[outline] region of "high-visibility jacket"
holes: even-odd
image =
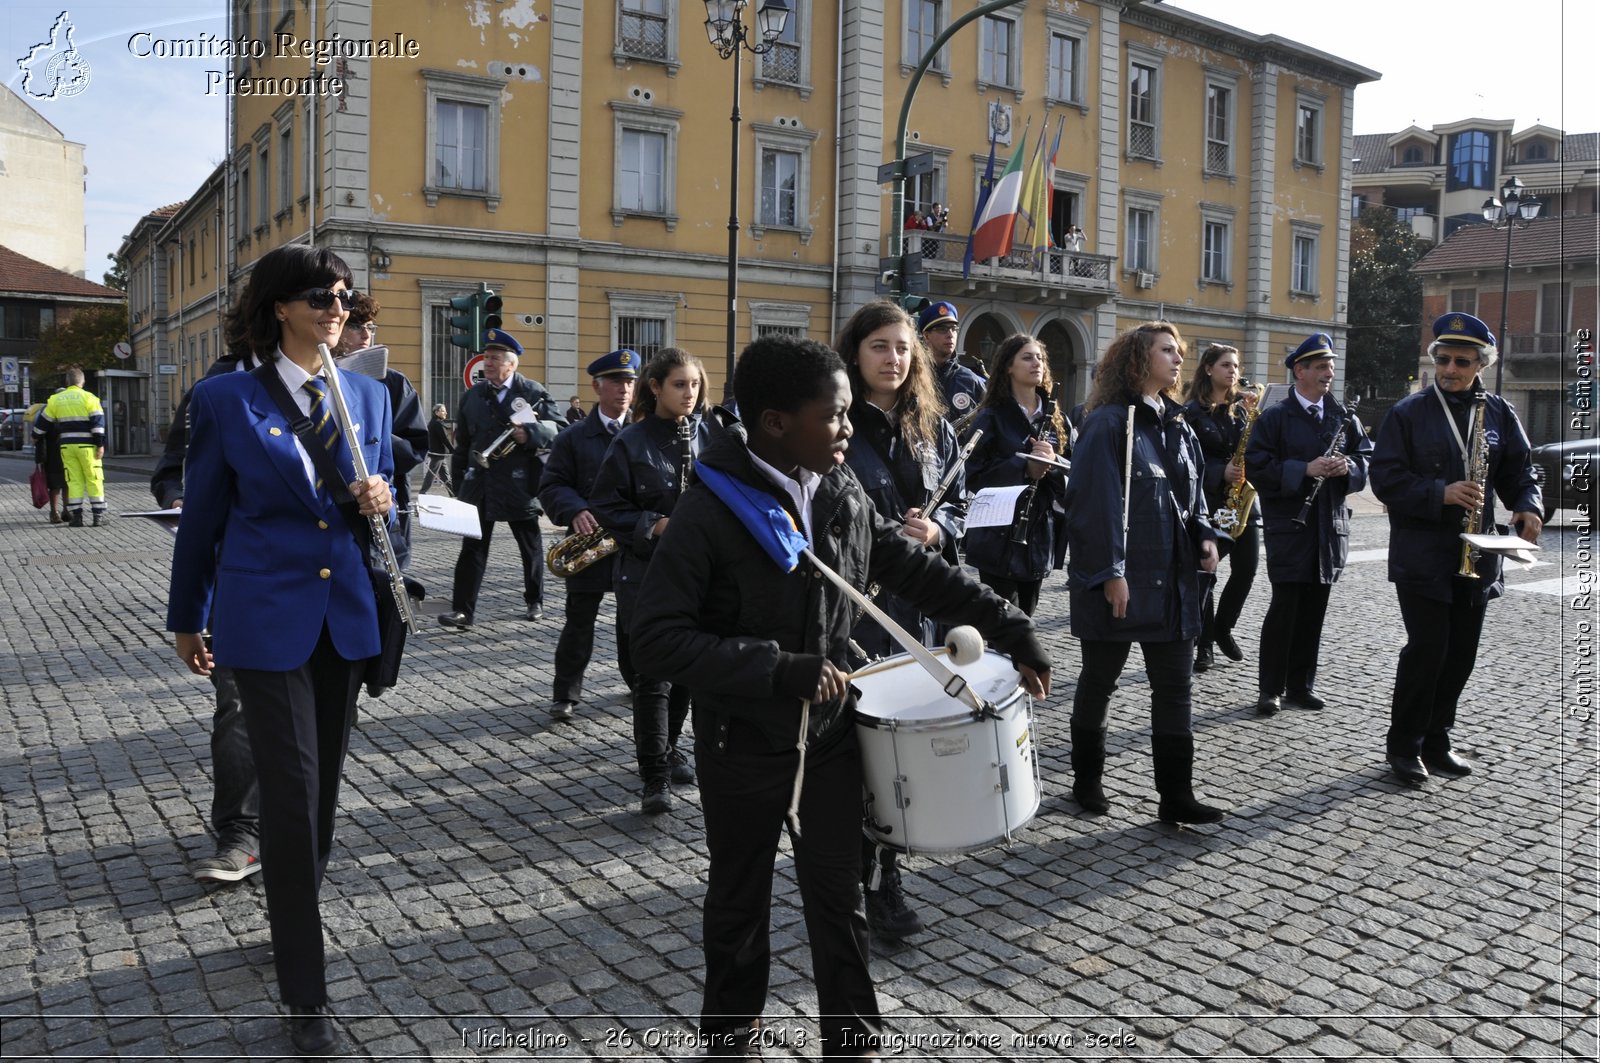
[[[51,395],[34,424],[34,436],[42,438],[47,434],[47,424],[54,426],[58,434],[58,441],[61,446],[79,444],[100,447],[105,443],[105,418],[100,399],[80,386],[73,385]]]

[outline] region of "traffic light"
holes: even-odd
[[[897,300],[898,304],[915,318],[926,308],[930,305],[930,300],[925,296],[918,294],[907,294],[899,296]]]
[[[483,334],[486,329],[500,327],[502,320],[500,313],[503,300],[481,282],[476,292],[454,297],[449,300],[452,313],[449,323],[451,328],[450,343],[464,348],[473,353],[480,353],[483,349]]]

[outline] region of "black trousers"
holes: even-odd
[[[1227,551],[1230,573],[1227,581],[1220,593],[1215,592],[1214,585],[1207,592],[1203,603],[1202,626],[1199,644],[1202,648],[1212,646],[1217,629],[1229,633],[1236,624],[1253,584],[1259,565],[1261,529],[1255,525],[1247,525]]]
[[[667,780],[670,769],[668,754],[675,747],[690,709],[691,699],[688,687],[645,676],[638,676],[633,698],[633,718],[637,760],[641,779],[647,784],[653,780]]]
[[[325,627],[308,662],[288,672],[235,669],[261,794],[261,858],[275,966],[282,1000],[288,1006],[315,1006],[327,1003],[319,893],[332,844],[339,783],[365,664],[340,658]]]
[[[1461,579],[1455,579],[1452,602],[1438,601],[1398,585],[1396,589],[1408,641],[1399,656],[1391,708],[1391,721],[1385,751],[1412,757],[1422,752],[1449,751],[1459,698],[1474,668],[1488,601],[1477,602],[1478,591]]]
[[[793,748],[774,752],[756,729],[735,720],[727,729],[727,748],[720,749],[705,735],[697,735],[696,758],[710,867],[702,928],[707,977],[700,1024],[707,1032],[750,1023],[762,1015],[768,992],[770,961],[770,915],[774,866],[799,756]],[[799,812],[801,833],[791,839],[816,984],[824,1055],[860,1054],[872,1047],[883,1026],[868,965],[868,930],[861,902],[862,777],[859,751],[853,726],[837,739],[808,753]]]
[[[1033,616],[1038,604],[1043,580],[1015,581],[994,574],[979,571],[981,582],[992,589],[995,593],[1020,609],[1028,616]]]
[[[578,702],[582,699],[585,673],[592,658],[596,619],[605,591],[571,590],[570,586],[566,596],[566,611],[554,658],[553,700]],[[617,650],[619,671],[630,689],[637,684],[624,631],[619,618],[614,628]]]
[[[210,820],[219,850],[236,846],[258,853],[260,832],[260,796],[244,709],[234,671],[230,668],[215,667],[210,677],[214,688],[215,702],[210,745],[214,786]]]
[[[1151,688],[1150,720],[1153,735],[1191,736],[1192,699],[1193,639],[1157,642],[1139,642]],[[1110,701],[1131,651],[1132,642],[1123,641],[1082,640],[1082,665],[1074,695],[1071,722],[1072,730],[1104,730],[1107,724]]]
[[[482,517],[480,508],[480,525],[482,534],[480,539],[464,538],[455,568],[452,601],[452,608],[472,619],[486,569],[494,522]],[[529,607],[543,604],[543,558],[542,535],[537,519],[513,521],[506,521],[516,542],[522,561],[525,602]]]
[[[1332,585],[1319,583],[1275,582],[1272,586],[1271,600],[1264,620],[1259,646],[1258,689],[1263,697],[1314,691],[1322,630]]]

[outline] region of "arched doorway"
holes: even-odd
[[[993,314],[983,313],[965,327],[958,356],[962,364],[987,377],[994,350],[1010,333],[1004,321]]]
[[[1083,400],[1078,382],[1080,361],[1077,345],[1071,331],[1059,321],[1050,321],[1041,328],[1038,337],[1045,348],[1055,389],[1054,397],[1060,409],[1065,413]]]

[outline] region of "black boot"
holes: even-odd
[[[887,852],[881,866],[881,878],[878,890],[864,887],[865,911],[868,924],[872,931],[881,937],[892,940],[899,940],[920,932],[925,928],[918,914],[910,908],[904,894],[901,874],[896,864],[894,852]]]
[[[1194,796],[1192,786],[1194,742],[1191,735],[1156,735],[1151,739],[1156,785],[1160,795],[1159,818],[1163,823],[1212,823],[1221,821],[1226,810],[1201,803]]]
[[[1109,810],[1110,805],[1102,787],[1102,780],[1105,757],[1105,729],[1073,728],[1071,732],[1071,758],[1074,778],[1072,795],[1086,812],[1103,813]]]

